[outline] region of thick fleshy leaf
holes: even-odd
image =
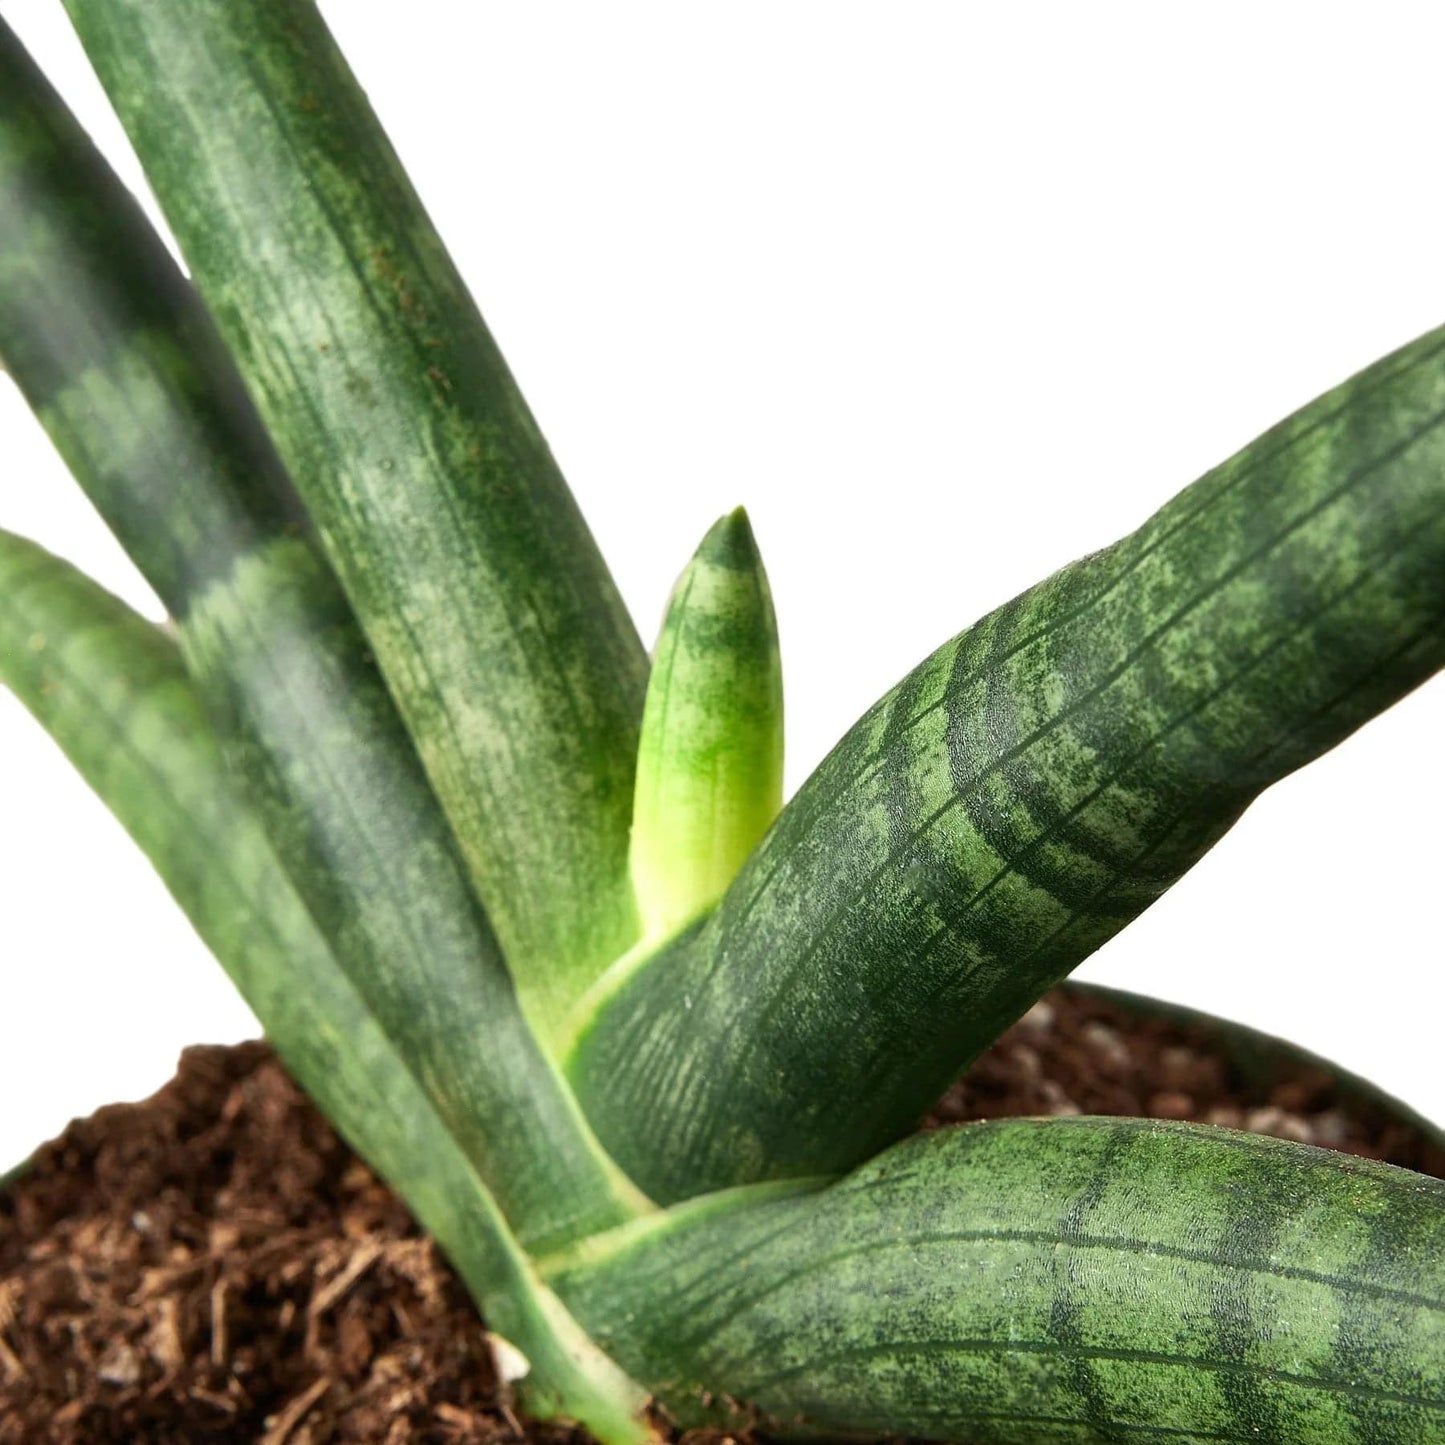
[[[507,369],[365,100],[309,0],[194,5],[191,0],[69,0],[67,8],[134,144],[181,247],[319,529],[469,861],[532,1018],[545,1025],[636,939],[626,863],[635,756],[646,671],[645,655],[592,539]]]
[[[863,717],[791,802],[708,921],[634,973],[594,1016],[568,1066],[601,1139],[645,1190],[664,1201],[753,1179],[841,1170],[905,1133],[945,1083],[1044,991],[1160,895],[1218,839],[1260,790],[1327,750],[1445,663],[1445,330],[1407,346],[1299,412],[1188,489],[1122,542],[1067,567],[944,645]]]
[[[616,1223],[640,1207],[635,1194],[597,1148],[571,1097],[528,1029],[501,955],[428,781],[338,584],[304,526],[287,478],[199,301],[136,206],[8,31],[0,24],[0,354],[80,481],[175,615],[188,662],[306,907],[523,1237],[552,1240]]]
[[[596,1348],[534,1273],[483,1183],[363,998],[343,973],[294,890],[256,817],[237,793],[173,641],[100,588],[35,545],[0,531],[0,680],[12,687],[148,855],[167,886],[256,1012],[283,1060],[350,1143],[399,1191],[456,1265],[495,1330],[514,1341],[533,1364],[532,1404],[541,1414],[587,1418],[597,1433],[619,1445],[647,1438],[641,1391]]]
[[[1077,1117],[975,1124],[907,1140],[833,1187],[784,1199],[750,1198],[767,1185],[701,1200],[553,1263],[549,1279],[597,1340],[686,1423],[727,1416],[730,1400],[761,1411],[766,1434],[869,1432],[996,1445],[1099,1445],[1126,1440],[1265,1441],[1281,1445],[1424,1445],[1445,1435],[1445,1181],[1327,1151],[1201,1126]]]
[[[630,860],[633,883],[646,939],[660,940],[717,902],[781,808],[783,779],[783,712],[781,667],[771,593],[749,521],[741,507],[718,521],[710,530],[674,589],[654,655],[640,741]]]

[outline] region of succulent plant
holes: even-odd
[[[436,1236],[498,1334],[525,1357],[525,1401],[535,1414],[580,1420],[610,1445],[650,1438],[663,1411],[683,1424],[751,1411],[774,1433],[899,1434],[980,1441],[1223,1440],[1425,1442],[1445,1435],[1445,1184],[1401,1169],[1211,1127],[1101,1118],[1017,1119],[914,1134],[928,1104],[999,1032],[1191,867],[1264,788],[1334,745],[1445,662],[1445,331],[1423,336],[1308,406],[1183,492],[1131,535],[1043,580],[930,655],[855,725],[793,799],[781,807],[781,681],[769,589],[746,517],[733,512],[710,530],[675,591],[651,669],[595,544],[503,362],[359,90],[309,0],[66,0],[71,17],[132,139],[192,273],[189,280],[9,31],[0,31],[0,354],[81,484],[164,601],[174,626],[155,627],[34,543],[0,534],[0,671],[139,842],[306,1089]]]

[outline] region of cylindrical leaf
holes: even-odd
[[[766,1435],[866,1432],[993,1445],[1115,1445],[1122,1440],[1267,1441],[1272,1445],[1425,1445],[1445,1437],[1445,1181],[1327,1151],[1223,1130],[1146,1121],[1076,1118],[973,1124],[907,1140],[834,1187],[780,1199],[704,1200],[558,1264],[551,1281],[595,1337],[688,1424],[756,1408]]]
[[[1225,832],[1258,791],[1331,747],[1445,663],[1445,330],[1407,346],[1304,409],[1186,490],[1122,542],[1067,567],[944,645],[863,717],[797,795],[707,922],[640,968],[594,1017],[570,1068],[602,1140],[652,1196],[667,1200],[752,1179],[834,1171],[859,1161],[908,1130],[948,1080],[1038,996],[1160,895]],[[1382,839],[1379,891],[1388,894],[1388,839]]]
[[[0,22],[0,355],[86,490],[173,612],[197,683],[259,806],[279,854],[314,920],[524,1237],[554,1240],[615,1223],[639,1207],[637,1197],[597,1148],[566,1089],[529,1030],[498,947],[413,747],[334,576],[307,532],[298,502],[207,314],[135,204],[11,35]]]
[[[714,524],[674,589],[655,651],[643,720],[631,841],[631,872],[646,939],[659,940],[716,903],[778,812],[782,801],[783,737],[782,683],[775,617],[766,576],[748,519],[740,507]]]
[[[0,682],[12,687],[148,855],[167,886],[260,1018],[280,1056],[349,1142],[395,1187],[452,1260],[494,1329],[517,1343],[532,1363],[531,1407],[544,1414],[586,1419],[604,1440],[621,1445],[648,1439],[642,1391],[596,1348],[534,1273],[487,1189],[363,998],[340,968],[296,895],[260,824],[234,787],[173,641],[100,588],[35,545],[0,531]]]
[[[470,864],[532,1017],[546,1026],[637,936],[625,861],[645,673],[645,655],[593,541],[515,384],[376,120],[310,1],[70,0],[67,8],[138,153],[181,247],[320,531]]]

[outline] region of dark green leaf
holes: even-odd
[[[637,936],[625,860],[646,659],[593,541],[507,369],[367,104],[312,4],[250,0],[198,5],[189,0],[71,0],[67,8],[139,154],[198,283],[314,518],[464,850],[534,1021],[546,1027]]]
[[[637,971],[597,1014],[568,1066],[602,1140],[643,1188],[664,1201],[753,1179],[838,1171],[904,1133],[945,1083],[1044,991],[1160,895],[1219,838],[1260,790],[1324,752],[1445,663],[1445,332],[1432,332],[1304,409],[1196,483],[1126,539],[1059,572],[939,649],[856,725],[793,800],[708,922]],[[1381,840],[1381,895],[1388,895],[1388,840]]]
[[[516,1343],[533,1363],[532,1404],[540,1413],[587,1418],[599,1434],[619,1444],[647,1439],[641,1391],[593,1346],[534,1273],[489,1193],[372,1011],[335,962],[248,806],[238,797],[173,642],[73,569],[24,540],[0,532],[0,676],[52,735],[153,862],[168,887],[260,1018],[281,1057],[353,1146],[395,1186],[453,1261],[494,1328]]]
[[[764,1186],[679,1207],[666,1219],[620,1232],[611,1251],[599,1240],[552,1267],[549,1278],[593,1336],[687,1424],[726,1415],[726,1397],[761,1409],[767,1433],[871,1432],[1002,1445],[1024,1442],[1267,1441],[1272,1445],[1417,1445],[1445,1438],[1445,1183],[1386,1165],[1230,1131],[1146,1121],[1078,1118],[992,1122],[912,1138],[825,1191],[769,1200]]]
[[[305,530],[287,478],[202,307],[142,215],[7,30],[0,26],[0,353],[86,489],[176,615],[187,659],[307,908],[522,1236],[554,1240],[615,1223],[640,1207],[636,1195],[595,1147],[567,1091],[527,1028],[501,955],[415,753],[337,583]]]

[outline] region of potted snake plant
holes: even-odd
[[[1291,1143],[1194,1125],[1086,1118],[1002,1121],[912,1136],[918,1114],[996,1035],[1194,864],[1256,796],[1422,682],[1445,660],[1445,335],[1433,332],[1374,364],[1203,477],[1121,541],[1056,573],[944,644],[862,717],[785,808],[781,783],[781,682],[769,587],[745,516],[732,512],[710,531],[678,584],[650,668],[604,563],[492,341],[318,13],[305,1],[67,0],[67,9],[141,158],[191,271],[188,279],[10,33],[0,49],[0,354],[73,472],[170,611],[170,628],[151,625],[34,543],[0,536],[0,672],[135,836],[308,1091],[442,1244],[491,1324],[525,1359],[524,1398],[536,1416],[579,1420],[609,1445],[651,1438],[659,1419],[726,1422],[740,1401],[776,1434],[856,1433],[992,1441],[1131,1438],[1428,1441],[1445,1428],[1445,1186],[1424,1176]]]

